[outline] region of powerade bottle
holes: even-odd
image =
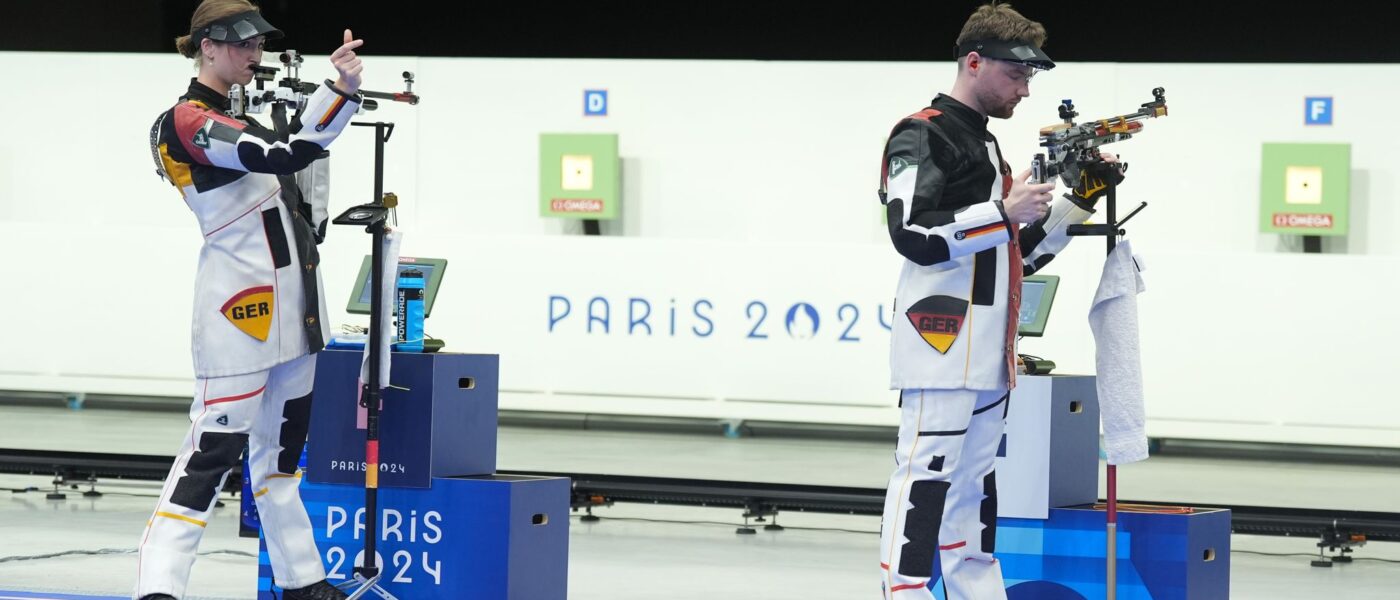
[[[397,342],[394,346],[395,350],[403,352],[422,352],[424,336],[424,306],[423,302],[425,285],[425,280],[422,272],[415,269],[407,269],[400,272],[397,281],[396,311],[397,317],[396,324]]]

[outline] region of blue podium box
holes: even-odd
[[[490,476],[434,478],[430,488],[382,488],[378,495],[380,514],[376,562],[383,574],[380,586],[402,600],[564,600],[567,596],[567,581],[570,481],[565,477]],[[353,566],[363,564],[365,492],[361,487],[304,482],[299,490],[312,522],[314,536],[331,584],[339,584],[353,578]],[[258,600],[274,600],[273,576],[264,544],[259,557]]]
[[[496,468],[499,356],[493,355],[393,352],[391,359],[390,387],[383,390],[380,421],[380,487],[429,487],[433,478],[493,474]],[[363,485],[365,462],[365,432],[359,398],[359,373],[363,355],[360,351],[324,350],[318,354],[306,475],[309,482]]]
[[[1229,510],[1196,508],[1184,513],[1119,511],[1116,566],[1117,596],[1120,600],[1212,600],[1229,598],[1231,514]],[[998,518],[995,555],[1001,566],[1009,600],[1094,600],[1106,597],[1106,512],[1091,507],[1051,508],[1048,519]],[[943,587],[936,579],[929,584],[936,598],[944,600]],[[934,556],[934,573],[938,572],[938,556]]]

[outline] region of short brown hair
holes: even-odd
[[[192,33],[216,20],[249,11],[259,11],[258,7],[247,0],[204,0],[196,9],[191,18],[190,34],[176,38],[175,43],[177,51],[187,58],[200,58],[199,44],[193,42]]]
[[[994,1],[977,8],[965,23],[956,41],[957,46],[968,40],[985,40],[1012,41],[1028,43],[1038,47],[1042,46],[1047,38],[1047,34],[1042,24],[1028,19],[1012,8],[1010,4]]]

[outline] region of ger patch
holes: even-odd
[[[960,332],[966,316],[969,303],[964,300],[948,296],[932,296],[923,299],[912,305],[906,313],[911,323],[925,341],[942,354],[946,354]]]
[[[272,286],[261,286],[243,290],[232,297],[221,307],[220,312],[237,328],[255,339],[266,342],[274,314],[274,291]]]

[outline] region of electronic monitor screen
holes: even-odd
[[[1035,275],[1027,277],[1023,280],[1018,323],[1019,335],[1035,337],[1043,336],[1044,332],[1059,280],[1058,276]]]
[[[424,306],[424,317],[430,316],[440,283],[447,264],[445,259],[406,257],[399,257],[398,272],[410,269],[416,269],[424,274],[425,283]],[[366,255],[363,260],[346,311],[353,314],[370,314],[371,285],[370,276],[371,256]]]

